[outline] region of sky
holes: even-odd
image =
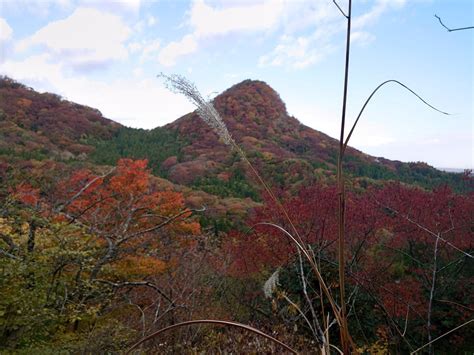
[[[99,109],[104,116],[128,126],[149,129],[169,123],[194,109],[185,98],[169,92],[156,74],[180,74],[193,81],[202,93],[210,98],[245,79],[263,80],[276,90],[286,104],[289,113],[306,125],[335,137],[339,134],[344,73],[346,20],[331,0],[82,0],[0,0],[0,72],[37,90],[56,93],[69,100]],[[430,109],[400,86],[389,84],[379,91],[368,106],[351,140],[351,145],[369,154],[404,161],[424,161],[436,167],[455,168],[474,168],[474,30],[447,32],[433,15],[438,14],[446,25],[452,27],[474,26],[474,0],[354,0],[348,99],[348,123],[350,127],[367,97],[378,84],[389,79],[399,80],[421,95],[425,100],[451,115],[447,116]],[[340,7],[347,10],[347,0],[338,0]]]

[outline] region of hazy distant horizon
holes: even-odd
[[[445,172],[458,173],[462,173],[466,170],[474,170],[471,168],[450,168],[438,167],[434,167],[438,170],[444,171]]]

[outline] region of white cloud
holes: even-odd
[[[19,42],[16,49],[22,51],[35,47],[45,48],[49,53],[53,54],[56,60],[71,65],[76,68],[86,67],[92,65],[103,65],[114,60],[125,59],[128,53],[125,43],[131,33],[130,28],[117,16],[101,12],[97,9],[87,8],[77,8],[70,16],[65,19],[52,22],[39,30],[31,36]]]
[[[334,35],[339,32],[340,25],[338,21],[336,23],[323,26],[319,28],[312,34],[308,36],[293,37],[285,35],[281,37],[279,42],[275,48],[269,53],[259,58],[259,66],[289,66],[297,69],[301,69],[317,63],[322,60],[331,53],[336,50],[337,46],[332,41]]]
[[[158,59],[161,64],[165,66],[171,66],[175,65],[176,61],[179,57],[193,53],[198,49],[198,43],[193,35],[185,35],[180,41],[174,42],[169,43],[159,54]]]
[[[157,22],[157,21],[156,17],[155,17],[151,15],[150,14],[147,18],[147,24],[149,27],[154,26]]]
[[[135,67],[137,68],[133,69],[132,74],[133,72],[134,77],[141,77],[143,74],[143,69],[139,67]]]
[[[145,40],[132,42],[128,44],[128,49],[131,54],[139,54],[140,62],[141,63],[148,60],[158,58],[158,55],[161,48],[161,39],[155,39],[153,40]]]
[[[369,11],[355,18],[352,25],[353,29],[358,30],[356,29],[361,29],[376,22],[385,12],[391,9],[396,9],[400,8],[404,6],[407,0],[377,0]]]
[[[135,23],[134,27],[134,31],[137,33],[143,32],[145,29],[145,27],[150,27],[154,26],[157,22],[157,20],[154,16],[150,15],[146,16],[148,17],[142,19]]]
[[[143,49],[144,45],[144,43],[142,42],[132,42],[128,44],[128,49],[130,52],[131,53],[136,53]]]
[[[335,5],[329,1],[317,1],[265,0],[257,2],[251,1],[237,1],[208,4],[205,0],[195,0],[188,14],[190,18],[185,22],[191,28],[191,32],[184,36],[181,40],[175,41],[164,47],[160,59],[161,64],[172,67],[181,56],[193,53],[198,50],[200,42],[211,37],[222,36],[232,33],[242,33],[271,32],[282,28],[285,34],[280,41],[271,52],[259,58],[259,66],[278,66],[283,65],[295,68],[304,68],[320,61],[336,49],[339,45],[334,36],[344,32],[345,22]],[[403,6],[406,0],[374,0],[369,10],[364,14],[354,18],[354,33],[353,42],[362,45],[367,45],[376,38],[364,29],[379,19],[381,15],[390,9]],[[312,34],[300,33],[312,28]]]
[[[373,42],[374,41],[376,37],[372,34],[368,32],[361,31],[358,31],[351,33],[351,43],[358,44],[362,46],[366,46]]]
[[[187,23],[191,28],[193,32],[187,34],[177,41],[173,41],[163,48],[162,52],[159,57],[159,61],[162,65],[169,66],[174,66],[179,57],[193,53],[199,48],[199,42],[206,38],[226,35],[230,33],[250,33],[258,31],[268,31],[277,27],[284,13],[285,5],[285,0],[267,0],[256,4],[252,1],[243,2],[224,2],[224,6],[213,6],[209,5],[203,0],[195,0],[189,12],[189,18]]]
[[[33,14],[37,17],[46,17],[50,14],[52,10],[57,9],[63,10],[69,8],[72,4],[72,0],[20,0],[10,1],[2,1],[0,7],[2,12],[7,13],[20,14],[24,15],[26,13]]]
[[[344,32],[346,27],[345,21],[334,4],[328,1],[316,1],[309,7],[303,2],[294,2],[298,4],[286,8],[285,12],[292,20],[286,20],[285,31],[296,31],[306,28],[315,27],[316,29],[312,34],[303,36],[286,35],[281,37],[279,42],[271,52],[259,58],[259,66],[287,66],[299,69],[318,63],[338,48],[342,43],[335,37]],[[402,7],[407,0],[376,0],[367,12],[353,19],[353,31],[351,35],[351,42],[365,47],[375,40],[375,36],[364,29],[378,20],[388,10]]]
[[[48,54],[37,55],[31,56],[21,61],[16,61],[8,60],[0,64],[0,73],[11,77],[22,82],[28,81],[29,84],[33,84],[40,90],[51,90],[55,87],[51,84],[62,80],[62,66],[51,62],[51,56]]]
[[[143,47],[141,56],[140,61],[142,62],[158,56],[158,53],[160,49],[161,45],[161,41],[159,40],[154,40],[147,42]]]
[[[149,128],[154,128],[173,121],[183,115],[195,109],[184,97],[172,93],[164,87],[158,79],[137,79],[118,80],[108,83],[99,82],[90,80],[72,81],[65,86],[65,94],[69,99],[98,108],[106,117],[110,118],[132,127]],[[98,91],[102,95],[97,95]]]
[[[6,20],[0,17],[0,44],[3,42],[5,42],[10,39],[13,32],[12,28],[9,25]]]
[[[80,6],[89,7],[93,7],[97,9],[101,10],[105,12],[111,12],[119,14],[127,14],[138,15],[141,5],[141,0],[79,0],[78,2]]]
[[[250,4],[220,8],[212,7],[208,5],[202,0],[198,0],[192,5],[189,23],[193,28],[195,36],[206,36],[221,35],[236,31],[258,31],[267,30],[273,27],[277,24],[283,13],[284,8],[282,0],[272,0],[257,4]]]
[[[417,141],[417,144],[422,145],[432,145],[441,144],[442,142],[440,138],[436,137],[434,138],[428,138],[423,140]]]
[[[342,19],[340,14],[331,1],[321,0],[309,0],[293,1],[289,0],[285,2],[285,8],[283,12],[283,18],[282,20],[285,34],[298,33],[296,32],[314,28]]]
[[[313,53],[313,55],[309,55],[309,41],[308,37],[303,37],[295,38],[288,36],[284,36],[284,37],[272,52],[259,58],[259,66],[281,66],[289,63],[290,62],[293,67],[304,67],[315,62],[319,59],[321,59],[321,54]]]

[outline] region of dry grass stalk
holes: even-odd
[[[309,251],[306,247],[299,233],[287,211],[249,160],[244,152],[235,141],[229,132],[223,119],[215,109],[211,102],[207,102],[198,91],[195,85],[182,76],[178,75],[169,75],[161,74],[158,76],[165,79],[167,86],[171,91],[185,95],[197,108],[197,112],[201,119],[212,128],[224,142],[232,147],[248,165],[259,182],[275,204],[280,210],[292,228],[294,235],[283,228],[277,225],[270,223],[260,223],[269,225],[276,228],[282,232],[284,236],[288,237],[303,254],[308,261],[330,304],[338,324],[341,328],[343,323],[340,314],[340,309],[337,305],[324,280],[315,261],[311,257]]]

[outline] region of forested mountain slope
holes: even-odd
[[[332,299],[340,303],[339,221],[336,209],[340,193],[335,184],[336,140],[291,118],[278,94],[262,81],[243,81],[215,98],[214,103],[239,145],[279,198],[274,200],[260,190],[242,157],[225,145],[193,112],[170,124],[151,130],[130,129],[103,117],[98,110],[68,102],[53,94],[41,94],[8,78],[0,79],[0,299],[0,353],[121,353],[146,335],[184,321],[204,319],[226,319],[250,325],[274,335],[301,353],[313,353],[322,342],[319,319],[326,322],[324,334],[338,347],[337,307],[331,316]],[[448,185],[460,192],[472,189],[472,179],[464,175],[443,173],[423,163],[403,163],[370,156],[349,147],[346,161],[347,185],[345,211],[345,286],[350,296],[348,326],[359,353],[407,353],[435,338],[437,352],[446,353],[453,349],[472,354],[473,328],[466,325],[472,320],[474,193],[455,193]],[[139,350],[148,353],[220,353],[276,353],[282,349],[236,330],[212,329],[205,326],[154,338]],[[307,262],[299,258],[291,239],[306,248]],[[322,272],[312,274],[312,262]],[[299,240],[284,237],[293,233]],[[329,289],[324,297],[321,285]],[[451,332],[465,325],[463,331]]]
[[[220,140],[212,129],[202,122],[194,111],[165,126],[149,130],[127,128],[102,116],[98,110],[61,99],[58,95],[46,93],[41,94],[4,76],[0,81],[0,153],[2,160],[41,160],[50,159],[67,162],[83,161],[95,164],[113,165],[121,157],[146,158],[153,173],[174,182],[222,196],[248,197],[258,200],[258,192],[245,166],[234,152]],[[293,191],[316,180],[331,180],[334,176],[338,145],[336,140],[323,133],[301,124],[296,118],[289,116],[284,103],[276,92],[263,81],[246,80],[230,88],[214,99],[214,105],[223,118],[230,132],[259,170],[274,187]],[[430,188],[447,183],[459,192],[468,189],[461,174],[451,174],[439,171],[423,163],[404,163],[371,156],[349,147],[346,154],[346,171],[353,176],[357,186],[365,186],[377,180],[397,180]]]

